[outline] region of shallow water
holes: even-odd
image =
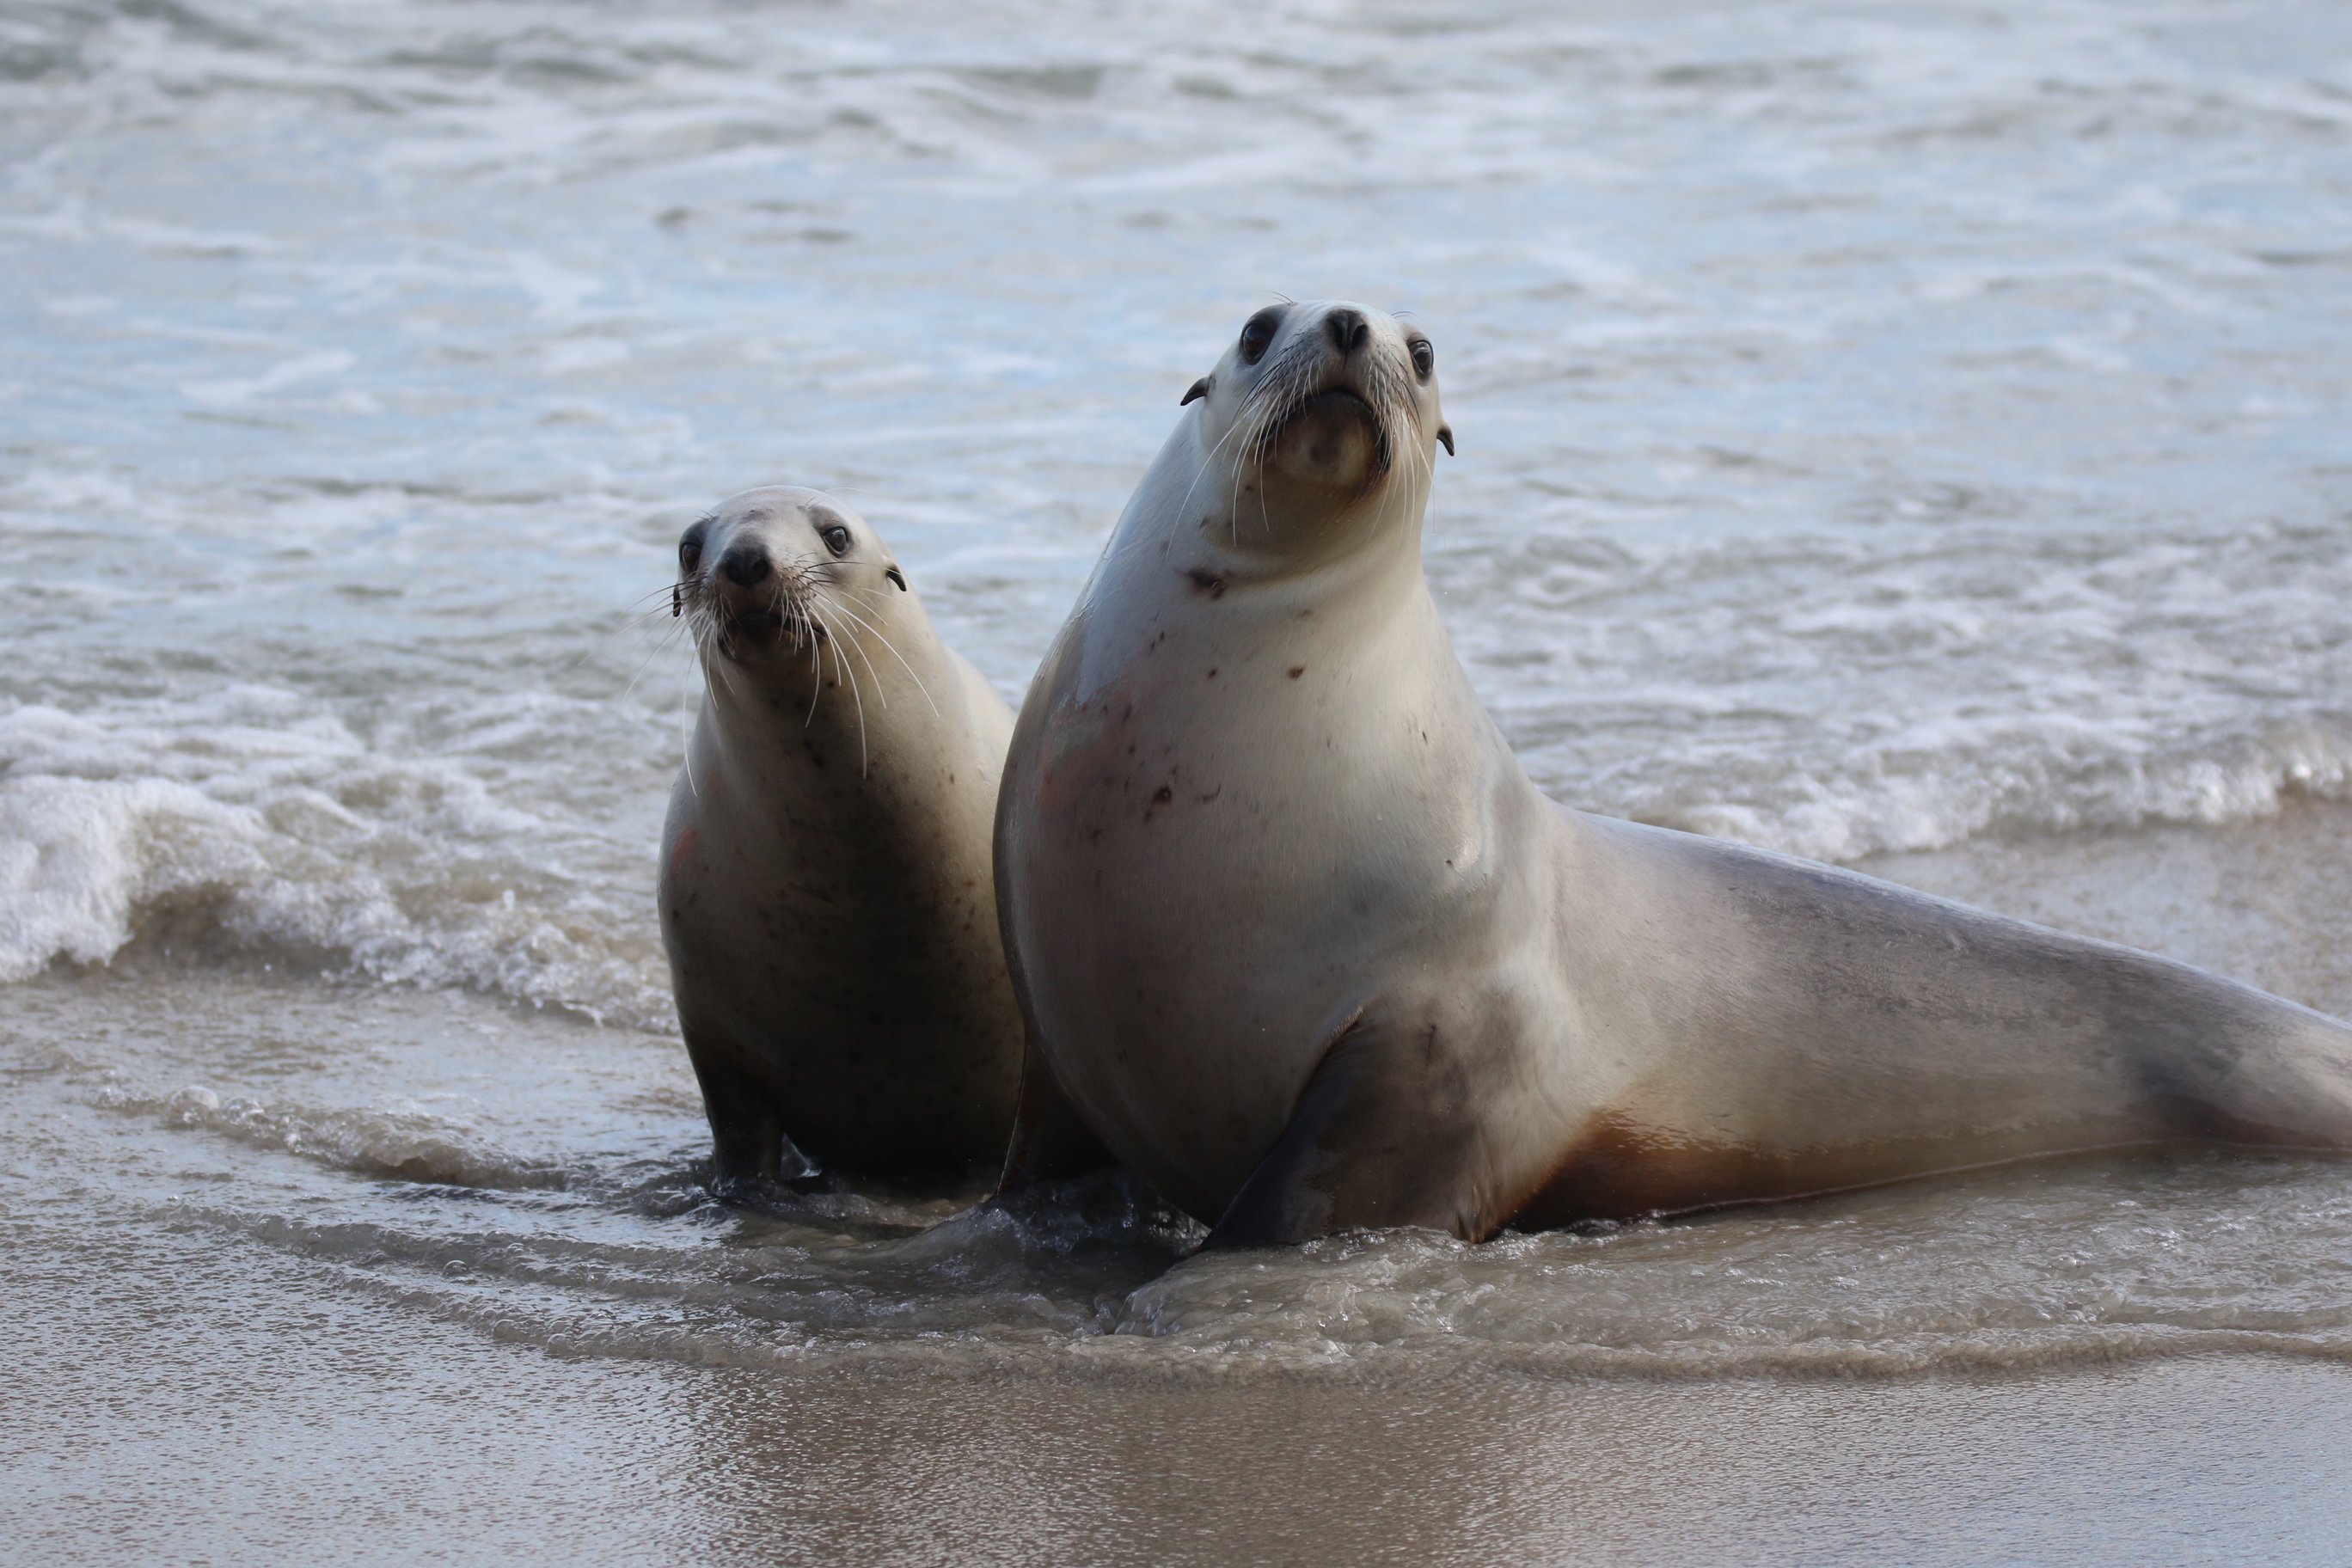
[[[961,1215],[957,1197],[821,1189],[754,1214],[711,1205],[650,908],[651,847],[694,689],[659,598],[676,531],[719,494],[772,480],[841,489],[894,542],[949,638],[1015,697],[1191,381],[1271,289],[1408,307],[1433,336],[1461,457],[1440,467],[1429,570],[1472,677],[1542,784],[1568,802],[1838,859],[2053,923],[2157,947],[2342,1013],[2352,998],[2352,472],[2340,427],[2352,363],[2352,16],[2323,4],[1633,5],[942,6],[221,5],[123,2],[0,9],[0,1269],[17,1494],[37,1554],[520,1554],[1489,1561],[1764,1555],[2116,1561],[2333,1554],[2352,1320],[2352,1181],[2327,1161],[2205,1155],[2044,1166],[1778,1209],[1459,1247],[1414,1235],[1344,1238],[1276,1258],[1191,1258],[1192,1225],[1108,1183],[1003,1215]]]

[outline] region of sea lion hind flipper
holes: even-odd
[[[1414,1226],[1447,1230],[1467,1240],[1484,1239],[1496,1223],[1478,1196],[1479,1121],[1451,1073],[1433,1082],[1432,1065],[1444,1061],[1430,1047],[1434,1029],[1403,1032],[1360,1016],[1335,1038],[1305,1085],[1281,1138],[1257,1165],[1213,1228],[1206,1245],[1212,1248],[1293,1245],[1346,1229]]]
[[[1066,1179],[1117,1165],[1118,1161],[1086,1125],[1032,1038],[1025,1047],[1012,1131],[994,1196],[1000,1198],[1032,1185]]]

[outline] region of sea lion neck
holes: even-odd
[[[1096,697],[1110,685],[1163,679],[1162,665],[1181,648],[1214,644],[1282,673],[1306,665],[1322,670],[1373,657],[1383,645],[1443,638],[1418,554],[1423,487],[1399,487],[1378,510],[1310,542],[1314,547],[1276,551],[1223,529],[1218,508],[1200,504],[1191,481],[1201,454],[1190,432],[1180,426],[1123,516],[1082,598],[1069,632],[1075,690]],[[1214,658],[1202,664],[1200,679],[1227,679],[1234,666]]]

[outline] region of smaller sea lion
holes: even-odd
[[[705,1098],[720,1185],[797,1174],[803,1157],[847,1173],[919,1180],[965,1177],[1000,1159],[1011,1127],[1023,1037],[995,919],[991,863],[992,817],[1012,716],[977,671],[943,645],[887,544],[854,510],[816,490],[772,486],[735,495],[683,532],[672,609],[689,624],[707,688],[664,828],[657,902],[683,1036]]]

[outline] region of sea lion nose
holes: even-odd
[[[764,544],[747,542],[731,546],[721,559],[719,568],[727,580],[741,587],[750,587],[766,579],[772,573],[772,563]]]
[[[1342,309],[1330,311],[1325,319],[1326,331],[1342,356],[1349,356],[1361,350],[1369,341],[1369,325],[1361,314],[1354,310]]]

